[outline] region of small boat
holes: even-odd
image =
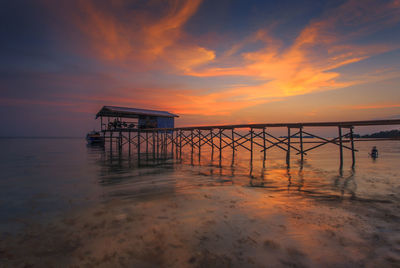
[[[95,144],[99,145],[104,144],[104,137],[99,133],[101,132],[95,131],[91,131],[86,135],[86,139],[88,144]]]

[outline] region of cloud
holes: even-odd
[[[173,0],[163,2],[148,1],[132,8],[136,1],[121,0],[111,4],[102,5],[100,1],[88,0],[77,1],[77,15],[70,14],[68,18],[73,17],[73,22],[88,40],[90,48],[87,52],[95,57],[114,63],[121,64],[128,69],[139,66],[148,68],[150,70],[164,67],[167,65],[178,70],[184,70],[213,60],[215,56],[213,51],[189,42],[185,39],[185,34],[182,28],[188,20],[197,10],[202,0],[183,1]]]
[[[117,82],[121,75],[121,68],[134,78],[130,84],[122,81],[111,84],[109,89],[101,94],[79,96],[94,101],[166,109],[183,114],[216,115],[228,115],[235,111],[292,96],[337,89],[399,75],[397,71],[383,72],[371,75],[366,74],[362,77],[346,77],[338,68],[359,62],[376,55],[398,48],[397,45],[369,41],[359,42],[359,38],[364,38],[384,28],[397,24],[400,20],[400,6],[399,1],[350,0],[334,8],[328,9],[317,18],[310,21],[289,43],[279,38],[273,27],[265,27],[258,30],[234,44],[226,50],[217,52],[212,48],[202,45],[185,30],[186,23],[195,15],[201,4],[201,0],[185,1],[172,0],[163,2],[149,1],[139,4],[135,1],[119,0],[111,3],[91,0],[81,0],[69,11],[67,17],[82,35],[81,54],[100,60]],[[215,88],[198,87],[195,91],[191,82],[184,81],[175,90],[169,82],[178,76],[201,81],[219,77],[225,85]],[[138,71],[151,73],[153,79],[152,86],[138,86],[133,80]],[[247,77],[252,83],[236,85],[233,81],[241,77]],[[171,76],[163,80],[159,77],[158,73]]]
[[[400,9],[398,1],[371,1],[367,3],[356,1],[348,1],[342,5],[321,15],[320,19],[313,20],[304,28],[300,32],[289,47],[285,47],[283,42],[273,37],[272,33],[261,30],[231,48],[226,54],[230,56],[249,44],[261,41],[266,45],[260,50],[240,54],[241,60],[237,66],[196,68],[186,73],[188,75],[205,78],[209,77],[230,76],[246,76],[262,81],[268,81],[255,86],[244,86],[225,91],[225,95],[229,96],[242,94],[242,101],[256,100],[261,101],[276,98],[298,95],[327,90],[337,89],[365,82],[369,79],[357,80],[351,79],[343,80],[340,72],[337,68],[362,61],[372,56],[396,49],[398,46],[383,44],[357,44],[357,39],[400,21]],[[376,75],[370,77],[376,82]],[[380,77],[387,77],[382,73]],[[224,65],[222,60],[219,64]],[[214,60],[218,62],[218,58]]]

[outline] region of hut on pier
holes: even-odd
[[[124,107],[110,106],[103,106],[100,110],[96,115],[96,119],[100,117],[101,121],[101,131],[112,130],[146,129],[157,128],[174,128],[174,118],[180,116],[165,111],[161,111]]]

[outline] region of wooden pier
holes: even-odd
[[[145,154],[146,159],[159,159],[167,156],[182,160],[182,153],[183,149],[189,148],[193,160],[195,150],[200,160],[202,150],[207,146],[211,149],[211,160],[217,152],[220,166],[223,154],[227,153],[231,154],[233,160],[239,148],[244,148],[250,155],[250,161],[253,161],[253,153],[261,152],[265,161],[269,149],[278,148],[286,154],[286,162],[289,167],[292,155],[303,161],[305,155],[316,149],[328,144],[333,144],[337,146],[341,168],[343,166],[344,158],[343,150],[351,150],[351,162],[354,167],[356,160],[355,149],[354,127],[371,126],[400,125],[400,119],[394,120],[353,121],[341,122],[284,123],[256,124],[226,125],[161,128],[124,128],[102,129],[105,140],[112,151],[114,141],[121,152],[124,146],[128,146],[128,152],[130,156],[136,154],[139,162]],[[310,128],[336,128],[337,136],[333,138],[324,137],[312,133]],[[286,129],[287,135],[278,137],[270,132],[277,128]],[[313,138],[312,141],[305,138]]]

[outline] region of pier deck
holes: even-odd
[[[218,152],[219,162],[221,164],[223,152],[229,150],[234,158],[238,148],[243,148],[250,152],[250,160],[253,161],[253,153],[257,150],[263,153],[264,161],[267,155],[267,151],[273,148],[278,148],[286,153],[286,164],[290,165],[291,154],[299,155],[301,162],[307,153],[320,147],[329,144],[337,145],[339,153],[340,164],[342,168],[344,159],[343,154],[344,149],[351,151],[352,165],[355,166],[355,151],[355,141],[362,141],[367,139],[355,139],[353,129],[362,126],[377,126],[400,125],[400,119],[391,120],[350,121],[338,122],[281,123],[249,124],[180,127],[172,128],[153,128],[149,129],[127,128],[102,129],[104,138],[109,141],[110,150],[115,139],[118,149],[122,150],[123,145],[128,145],[129,156],[132,154],[132,147],[135,147],[139,162],[142,153],[146,152],[146,159],[151,155],[155,159],[163,156],[170,155],[178,159],[182,157],[182,150],[189,146],[192,157],[195,149],[200,157],[202,148],[209,145],[212,159],[216,150]],[[326,127],[337,128],[337,136],[332,138],[314,134],[308,128],[327,128]],[[274,128],[285,128],[287,135],[278,137],[269,131]],[[305,141],[306,138],[313,138],[313,141]]]

